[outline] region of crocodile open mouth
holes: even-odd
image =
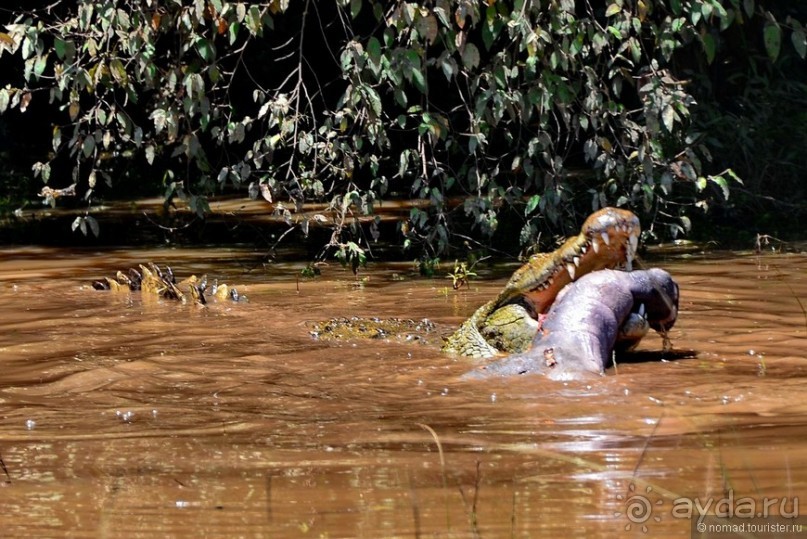
[[[586,274],[606,268],[632,271],[638,245],[641,229],[638,217],[629,211],[616,208],[605,208],[591,215],[583,224],[580,235],[569,240],[555,252],[548,264],[555,266],[542,282],[538,282],[524,290],[521,299],[526,304],[534,317],[546,312],[562,289],[569,283]]]
[[[513,344],[532,340],[536,326],[527,319],[539,322],[568,284],[586,274],[603,269],[619,269],[632,270],[641,230],[639,220],[631,211],[615,208],[603,208],[587,218],[577,236],[570,238],[554,252],[536,254],[515,272],[498,296],[482,306],[451,335],[445,339],[444,351],[476,357],[491,357],[500,352],[520,352],[520,345]]]

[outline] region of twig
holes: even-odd
[[[441,443],[436,432],[429,425],[421,423],[417,423],[417,425],[430,433],[434,440],[438,449],[439,458],[443,474],[443,478],[444,486],[446,486],[445,467],[445,461]]]
[[[778,267],[772,265],[772,267],[778,276],[782,277],[782,282],[788,289],[795,300],[798,304],[803,314],[804,318],[805,325],[805,329],[807,329],[807,310],[801,300],[796,294],[792,287],[788,283],[781,272]]]
[[[664,416],[664,409],[662,409],[662,412],[655,424],[650,434],[646,439],[639,458],[633,470],[632,476],[634,479],[637,475],[640,466],[647,452],[650,442],[653,438]]]
[[[306,0],[303,10],[301,24],[300,38],[298,51],[297,80],[295,87],[293,91],[295,102],[295,108],[294,129],[291,147],[296,149],[298,140],[299,117],[300,107],[300,89],[304,86],[303,77],[303,51],[305,40],[305,30],[310,0]],[[293,157],[294,153],[292,153],[292,157],[289,163],[286,174],[287,179],[292,176],[293,162]]]
[[[480,467],[481,462],[477,459],[476,466],[476,473],[474,487],[474,495],[472,505],[472,511],[471,515],[472,521],[472,531],[475,538],[479,538],[480,536],[478,525],[478,514],[477,510],[481,476]]]
[[[474,493],[469,514],[470,521],[473,535],[476,539],[481,537],[479,532],[478,525],[477,512],[478,498],[480,479],[480,466],[481,462],[477,459],[476,466],[476,474],[474,484]],[[461,485],[458,488],[464,504],[467,508],[468,504],[464,491]]]
[[[421,423],[417,423],[418,426],[430,433],[436,444],[438,451],[441,468],[441,472],[444,491],[445,493],[447,490],[447,479],[445,465],[445,460],[441,443],[437,434],[429,425]],[[446,498],[446,518],[447,530],[450,530],[450,513],[448,510],[448,501]]]
[[[412,486],[411,472],[407,470],[407,477],[409,485],[410,500],[413,515],[415,539],[420,539],[421,535],[421,528],[420,513],[418,505],[417,492]]]
[[[2,457],[2,455],[0,455],[0,467],[3,471],[6,476],[7,480],[5,482],[8,484],[12,483],[11,478],[8,469]]]
[[[165,231],[173,233],[182,230],[186,229],[193,225],[196,222],[197,218],[195,218],[188,223],[180,227],[169,227],[156,222],[144,211],[143,212],[144,217],[153,225]]]

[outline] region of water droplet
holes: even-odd
[[[490,397],[491,402],[496,402],[497,398],[497,397],[496,393],[492,393]]]
[[[153,409],[151,413],[152,413],[152,417],[156,418],[158,414],[158,411],[155,409]]]
[[[191,504],[187,501],[183,500],[177,500],[176,503],[176,507],[179,508],[185,508],[189,506]]]
[[[442,392],[441,393],[442,396],[446,396],[447,395],[449,391],[448,388],[443,388]]]
[[[747,353],[751,356],[755,355],[755,351],[753,349],[749,349]]]
[[[627,388],[625,388],[624,391],[624,395],[628,396],[629,394],[630,396],[630,390]]]
[[[36,421],[32,420],[33,419],[28,419],[25,423],[27,430],[33,430],[36,426]]]

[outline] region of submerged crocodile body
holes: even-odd
[[[435,331],[435,324],[427,319],[416,320],[410,319],[386,318],[341,317],[331,319],[327,321],[314,323],[310,332],[311,336],[318,340],[334,340],[339,341],[359,338],[384,340],[389,339],[406,342],[428,342],[426,335]]]
[[[215,282],[209,286],[206,275],[198,279],[194,274],[178,283],[170,265],[163,269],[150,262],[146,265],[139,265],[139,269],[131,268],[125,273],[118,271],[114,279],[107,277],[93,282],[92,286],[97,290],[126,291],[141,291],[146,297],[150,296],[185,302],[191,302],[203,305],[207,303],[206,296],[221,300],[244,301],[247,297],[239,295],[236,288]]]
[[[478,358],[489,358],[502,353],[517,353],[527,349],[540,326],[540,319],[547,311],[565,286],[584,275],[601,269],[623,267],[630,271],[638,243],[640,224],[638,218],[630,211],[614,208],[605,208],[587,217],[578,236],[569,239],[554,252],[536,255],[515,272],[505,287],[496,298],[483,305],[450,336],[445,341],[443,351]]]
[[[603,270],[586,275],[562,291],[548,313],[528,352],[506,357],[467,373],[466,378],[482,378],[533,373],[542,374],[554,379],[571,379],[583,377],[589,374],[602,374],[610,364],[613,350],[621,344],[625,348],[632,348],[651,327],[664,335],[675,323],[678,312],[679,288],[669,273],[657,268],[630,272]]]

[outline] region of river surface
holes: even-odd
[[[89,251],[27,248],[0,249],[0,537],[149,537],[690,537],[690,521],[674,511],[685,500],[784,499],[788,511],[807,488],[807,254],[739,253],[657,257],[644,262],[669,269],[681,286],[681,316],[671,335],[675,353],[662,362],[662,339],[650,334],[639,347],[648,361],[623,363],[595,382],[561,383],[533,376],[505,380],[459,381],[471,364],[440,354],[438,334],[419,342],[371,341],[341,343],[313,340],[309,324],[340,315],[431,319],[445,335],[500,289],[514,266],[483,274],[458,293],[447,278],[418,278],[409,264],[372,264],[359,281],[338,265],[324,266],[320,278],[297,281],[302,264],[256,265],[257,254],[234,249]],[[92,290],[91,281],[146,260],[170,264],[179,277],[204,273],[237,286],[250,302],[215,302],[205,307]],[[639,501],[651,512],[636,517]]]

